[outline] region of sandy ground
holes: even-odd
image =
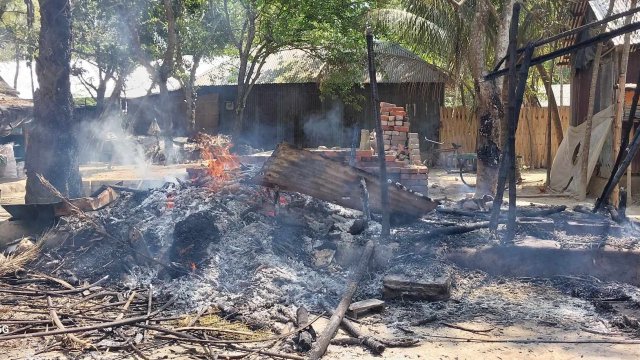
[[[493,329],[484,336],[433,324],[425,327],[409,327],[406,334],[423,339],[418,347],[386,349],[384,356],[375,357],[362,348],[331,346],[325,358],[338,360],[379,358],[390,359],[574,359],[640,359],[640,344],[593,343],[593,341],[611,342],[633,340],[630,336],[598,335],[578,330],[571,330],[535,323],[522,323],[506,326],[479,321],[472,323],[459,324],[476,329]],[[153,180],[160,180],[185,174],[185,166],[153,167],[144,173],[135,172],[131,167],[119,166],[109,170],[103,164],[82,167],[83,178],[87,182]],[[541,194],[540,188],[544,185],[545,170],[536,170],[523,173],[524,182],[519,188],[519,194],[530,196],[541,196],[518,200],[523,206],[530,203],[575,205],[580,203],[588,205],[593,204],[593,198],[581,203],[569,197],[551,197],[547,194]],[[437,169],[430,173],[431,197],[457,199],[464,197],[466,193],[473,193],[474,189],[463,184],[457,176]],[[3,203],[22,203],[24,196],[24,180],[0,183]],[[73,355],[59,353],[33,357],[25,356],[22,345],[29,347],[36,343],[13,343],[10,348],[2,346],[4,354],[0,358],[14,359],[35,358],[75,358]],[[176,347],[175,351],[164,351],[152,354],[151,359],[174,359],[191,358],[188,348]],[[389,330],[372,319],[365,318],[362,322],[362,330],[366,329],[381,337],[390,336]],[[628,208],[628,215],[640,217],[640,206],[634,205]],[[123,358],[115,353],[91,358]],[[319,330],[326,324],[326,320],[320,320],[316,325]],[[512,340],[532,340],[528,343],[510,342]],[[474,177],[470,174],[468,182],[475,183]],[[0,214],[0,220],[6,219],[6,215]]]

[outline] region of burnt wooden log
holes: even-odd
[[[484,221],[466,225],[446,226],[434,229],[427,232],[425,239],[432,239],[436,237],[442,236],[462,234],[484,228],[488,228],[490,224],[489,221]]]
[[[621,218],[624,221],[626,221],[626,213],[628,198],[628,192],[626,188],[622,187],[620,189],[619,196],[618,213]]]
[[[348,308],[349,314],[352,318],[357,319],[360,317],[373,312],[378,312],[383,310],[385,305],[384,301],[377,299],[368,299],[352,303]]]
[[[303,193],[319,199],[357,210],[362,210],[362,198],[360,189],[361,179],[365,179],[369,195],[369,206],[372,212],[382,213],[381,196],[381,182],[379,178],[362,170],[331,160],[307,150],[299,150],[284,142],[278,146],[271,156],[265,163],[261,171],[254,179],[257,184],[282,190]],[[392,186],[389,189],[389,209],[392,215],[402,215],[410,217],[419,217],[435,209],[437,203],[426,197]]]
[[[361,279],[368,268],[369,263],[375,248],[373,241],[370,240],[366,245],[359,263],[354,271],[340,302],[333,313],[328,324],[321,334],[314,346],[309,356],[310,360],[319,360],[325,353],[331,340],[335,335],[351,302],[353,296]]]
[[[443,276],[433,279],[416,279],[401,275],[388,275],[383,280],[383,296],[387,299],[397,299],[397,298],[418,300],[437,301],[447,300],[450,296],[451,279],[447,276]]]
[[[385,349],[385,345],[372,336],[364,335],[352,322],[345,318],[343,318],[341,324],[342,328],[348,333],[356,339],[357,341],[350,343],[353,345],[363,345],[370,349],[373,353],[378,355],[383,353]],[[333,315],[333,311],[325,306],[330,314]],[[330,343],[335,344],[333,341]]]
[[[315,331],[311,324],[309,326],[297,332],[294,342],[296,345],[298,351],[302,352],[306,352],[311,350],[313,343],[317,336]],[[300,327],[304,325],[309,323],[309,313],[305,307],[302,306],[297,309],[296,316],[296,327]]]

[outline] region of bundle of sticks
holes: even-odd
[[[237,324],[229,322],[220,322],[212,326],[210,322],[203,321],[207,312],[215,312],[210,306],[206,306],[195,314],[176,314],[175,298],[162,298],[155,296],[152,287],[144,289],[125,289],[114,286],[102,287],[109,280],[106,276],[93,283],[80,286],[75,286],[62,279],[35,272],[22,272],[19,277],[14,274],[0,278],[0,301],[4,311],[0,311],[0,328],[7,330],[0,334],[0,346],[15,347],[18,343],[13,342],[29,339],[29,345],[36,338],[45,340],[33,347],[34,356],[44,353],[78,351],[117,352],[144,359],[163,348],[178,344],[180,348],[192,354],[197,353],[206,358],[240,358],[252,354],[260,354],[276,358],[303,359],[300,355],[276,352],[273,347],[299,330],[279,335],[272,335],[263,331],[256,332],[248,328],[239,330]],[[301,326],[308,327],[312,322]]]

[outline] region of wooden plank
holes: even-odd
[[[404,275],[388,275],[383,280],[383,297],[389,299],[397,299],[397,298],[418,300],[437,301],[447,300],[450,296],[451,281],[450,277],[445,275],[432,279],[418,279]]]
[[[350,316],[356,319],[361,317],[367,314],[374,312],[382,311],[386,303],[382,300],[376,299],[368,299],[366,300],[359,301],[350,304],[348,311]]]

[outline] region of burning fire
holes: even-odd
[[[214,186],[219,186],[223,183],[233,179],[232,172],[240,167],[240,163],[235,155],[231,154],[230,150],[233,145],[229,137],[221,136],[213,136],[205,134],[198,134],[196,141],[201,145],[201,158],[207,162],[207,170],[208,174],[214,181]]]

